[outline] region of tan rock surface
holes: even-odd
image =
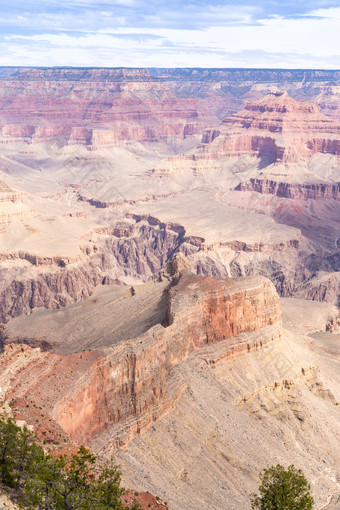
[[[318,131],[336,138],[337,125],[319,112],[318,107],[291,99],[286,95],[270,94],[226,120],[206,142],[195,148],[195,136],[188,136],[182,141],[135,141],[90,151],[82,144],[87,135],[80,127],[75,127],[73,143],[56,134],[40,133],[48,139],[38,144],[7,144],[1,147],[1,162],[6,182],[11,188],[28,193],[22,201],[26,209],[35,211],[34,217],[13,216],[11,223],[2,226],[0,233],[2,272],[0,321],[6,321],[40,307],[55,309],[87,298],[100,283],[134,283],[148,281],[158,276],[173,253],[179,251],[185,254],[196,272],[220,277],[260,274],[270,277],[281,295],[328,301],[337,304],[337,285],[332,274],[339,270],[336,242],[340,237],[338,221],[339,209],[335,204],[338,194],[339,157],[326,148],[308,149],[309,158],[289,152],[292,140],[307,140],[312,131],[314,139]],[[100,71],[77,77],[77,86],[84,78],[89,96],[97,97],[99,83],[114,82],[122,109],[127,96],[139,95],[133,115],[137,115],[137,103],[143,111],[155,86],[151,78],[110,74]],[[264,138],[280,144],[277,137],[285,137],[286,156],[271,164],[256,150],[237,155],[222,147],[225,140],[250,139],[260,130]],[[44,85],[39,82],[42,75],[33,73],[28,81],[22,80],[26,70],[17,75],[19,89],[30,95],[35,84],[44,89],[43,101],[48,100],[54,78],[61,96],[64,77],[50,74]],[[167,82],[158,83],[157,87],[172,90],[156,96],[157,108],[185,86]],[[242,101],[262,96],[267,89],[258,85]],[[58,122],[43,102],[39,111],[41,116],[48,115],[51,126]],[[325,293],[318,277],[320,269],[327,275]],[[74,127],[79,112],[71,109],[68,121]],[[270,154],[270,147],[263,144],[263,154]],[[282,127],[281,132],[272,129],[273,122]],[[212,85],[206,84],[206,94],[212,94]],[[100,112],[104,97],[100,96],[97,107]],[[189,80],[192,93],[198,88]],[[140,114],[144,118],[138,122],[151,122]],[[291,130],[285,127],[287,123],[293,126]]]
[[[20,507],[11,500],[9,496],[6,492],[1,491],[0,494],[0,510],[19,510]]]
[[[175,409],[156,426],[152,427],[144,436],[133,441],[126,450],[117,456],[125,468],[126,480],[133,481],[138,488],[150,487],[169,502],[171,509],[232,509],[249,508],[249,494],[257,489],[259,471],[270,465],[280,463],[287,465],[291,463],[301,468],[311,482],[316,501],[316,508],[321,508],[327,500],[329,494],[338,490],[339,462],[338,436],[339,432],[339,407],[333,393],[334,389],[339,396],[339,381],[338,377],[339,359],[311,351],[302,338],[290,333],[284,334],[282,340],[269,347],[232,360],[228,360],[213,368],[206,362],[209,355],[203,350],[193,354],[183,368],[188,381],[188,387]],[[320,412],[324,418],[320,423]]]
[[[90,442],[102,433],[113,448],[126,445],[132,438],[148,429],[153,421],[157,422],[175,405],[186,386],[186,380],[176,377],[175,368],[186,360],[190,352],[207,344],[230,340],[219,355],[220,359],[236,357],[280,338],[281,319],[279,299],[272,284],[266,279],[259,277],[221,281],[207,277],[197,277],[190,273],[182,273],[177,284],[168,291],[168,298],[161,297],[169,284],[166,279],[140,290],[136,288],[134,295],[117,297],[117,291],[113,292],[113,301],[104,322],[106,328],[113,331],[111,337],[107,332],[105,343],[97,328],[96,318],[103,316],[102,309],[108,301],[94,300],[84,303],[85,310],[92,309],[89,315],[80,310],[75,322],[86,319],[88,336],[95,334],[99,337],[98,347],[107,347],[105,352],[84,352],[88,363],[67,375],[67,384],[62,375],[69,366],[83,358],[81,353],[62,357],[35,349],[24,348],[24,356],[16,357],[21,347],[7,346],[2,362],[3,370],[0,380],[6,382],[6,390],[13,401],[25,399],[26,392],[20,388],[22,382],[24,389],[33,370],[37,375],[35,381],[29,382],[31,398],[36,395],[40,407],[47,408],[57,424],[76,442]],[[67,328],[72,332],[76,323],[68,322],[69,317],[67,308],[60,320],[61,325],[65,324],[62,334],[64,347],[54,339],[58,326],[58,319],[44,337],[39,339],[39,334],[29,340],[33,345],[54,346],[57,352],[81,351],[89,346],[85,331],[78,331],[78,340],[69,342]],[[262,331],[261,341],[255,335],[233,338],[242,333],[251,333]],[[26,356],[30,357],[30,372],[24,369]],[[159,314],[159,298],[164,299],[163,311]],[[138,312],[139,304],[144,301],[144,313]],[[49,387],[51,376],[55,385],[53,389]],[[18,370],[21,374],[19,382],[15,383]],[[80,370],[84,373],[75,385]],[[149,329],[143,334],[139,334],[143,327]],[[22,331],[26,330],[25,323],[21,322]],[[32,325],[26,328],[33,333]],[[133,322],[134,308],[137,314]],[[117,319],[124,314],[126,319]],[[12,375],[7,382],[8,372]],[[93,321],[92,332],[89,323]],[[164,326],[158,323],[163,319]],[[141,335],[133,338],[136,333]]]
[[[168,291],[166,320],[135,338],[110,346],[109,339],[101,351],[86,351],[62,356],[19,345],[8,345],[0,360],[0,381],[16,413],[29,424],[38,420],[37,434],[48,442],[62,442],[70,437],[78,443],[85,442],[102,455],[108,455],[116,449],[116,457],[123,466],[126,485],[160,495],[173,509],[204,510],[212,508],[248,509],[249,494],[257,488],[259,469],[275,463],[293,463],[304,470],[312,484],[319,508],[336,489],[339,461],[338,449],[340,388],[338,350],[330,354],[326,340],[305,337],[293,326],[300,320],[293,303],[286,307],[285,320],[290,328],[281,332],[280,305],[272,284],[262,277],[221,280],[175,272],[174,284]],[[121,329],[114,308],[131,318],[134,309],[127,306],[120,308],[121,299],[131,304],[145,301],[144,310],[157,315],[157,295],[161,295],[170,283],[165,276],[160,281],[139,288],[135,286],[129,297],[116,287],[112,289],[113,300],[109,300],[109,289],[85,302],[75,317],[86,322],[89,338],[103,316],[106,329],[111,315],[113,335],[116,326],[124,338],[134,330],[133,320]],[[68,340],[67,321],[71,332],[75,327],[66,307],[60,320],[65,346]],[[35,322],[34,314],[26,319],[28,327]],[[328,312],[334,311],[327,305],[314,304]],[[324,418],[322,424],[317,420],[321,412]],[[149,305],[145,297],[153,295]],[[302,314],[304,302],[298,303]],[[313,322],[319,327],[321,320]]]

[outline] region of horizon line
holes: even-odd
[[[209,70],[218,70],[216,71],[225,70],[239,70],[256,71],[260,70],[275,71],[312,71],[339,72],[340,69],[328,68],[309,68],[267,67],[208,67],[174,66],[175,67],[142,66],[138,67],[134,66],[92,66],[60,65],[56,66],[26,65],[8,66],[10,65],[0,65],[0,69],[85,69],[135,69],[152,69],[167,70],[172,69]]]

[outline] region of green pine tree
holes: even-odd
[[[267,469],[260,475],[261,483],[259,487],[259,495],[251,495],[251,502],[252,509],[265,510],[312,510],[314,501],[310,491],[310,486],[307,481],[301,470],[298,470],[292,465],[285,469],[282,465],[278,464]]]
[[[26,427],[22,429],[16,426],[11,420],[0,421],[0,484],[17,490],[17,494],[21,497],[21,506],[29,510],[140,510],[140,506],[135,502],[129,505],[123,503],[123,497],[126,491],[121,486],[121,471],[112,459],[103,466],[98,463],[98,458],[82,446],[70,457],[65,455],[55,458],[44,452],[43,448],[37,444],[34,436]]]

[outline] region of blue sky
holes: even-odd
[[[96,0],[0,0],[0,65],[64,66],[192,67],[262,67],[285,68],[317,68],[340,69],[340,0],[280,1],[275,0],[238,2],[231,0],[210,2],[209,0],[168,1],[158,0]]]

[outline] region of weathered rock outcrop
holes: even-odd
[[[98,240],[95,250],[78,261],[69,261],[64,257],[48,258],[44,260],[29,254],[18,254],[18,260],[26,260],[26,265],[17,264],[16,257],[12,254],[2,256],[2,260],[7,262],[6,267],[0,268],[0,275],[2,275],[2,287],[0,291],[0,321],[5,322],[20,315],[30,313],[33,308],[41,308],[54,309],[87,299],[98,284],[123,283],[128,279],[132,281],[147,281],[158,275],[180,242],[180,235],[173,230],[150,226],[143,222],[137,226],[121,223],[107,230],[107,234]]]
[[[276,92],[268,94],[257,101],[248,103],[245,109],[225,119],[218,129],[210,130],[203,135],[202,143],[211,145],[206,147],[205,152],[214,154],[214,157],[223,157],[227,155],[238,155],[246,153],[264,159],[267,165],[278,161],[291,162],[298,161],[299,157],[307,157],[317,152],[328,153],[336,155],[340,155],[340,126],[331,119],[320,113],[319,107],[315,105],[296,101],[288,96],[287,92]]]
[[[186,360],[190,352],[208,344],[218,342],[246,332],[260,332],[260,338],[236,340],[225,346],[224,359],[231,359],[279,338],[281,321],[279,300],[273,286],[269,281],[259,277],[226,281],[183,274],[178,283],[170,290],[168,316],[169,327],[156,326],[129,345],[119,345],[114,353],[94,367],[88,375],[86,384],[78,388],[57,406],[54,412],[55,419],[70,435],[75,441],[91,441],[101,432],[108,428],[107,437],[113,448],[126,446],[132,438],[148,429],[152,422],[156,422],[174,406],[186,386],[184,381],[177,377],[174,368]]]
[[[102,147],[111,147],[122,141],[154,141],[174,136],[181,139],[191,134],[196,134],[212,123],[208,112],[199,110],[194,99],[177,97],[162,81],[153,79],[148,70],[138,69],[27,69],[23,68],[0,80],[0,142],[8,144],[13,142],[44,143],[58,139],[61,145],[82,144],[93,150]]]
[[[241,191],[254,191],[263,194],[269,194],[284,198],[308,200],[330,200],[328,199],[340,200],[340,183],[333,184],[323,183],[312,183],[308,184],[302,183],[295,183],[279,182],[271,180],[267,180],[251,178],[249,182],[241,182],[234,190]]]
[[[174,410],[160,422],[130,444],[126,450],[117,452],[116,456],[126,469],[127,477],[141,490],[149,487],[155,492],[159,492],[174,510],[204,510],[210,507],[233,510],[250,509],[249,494],[258,488],[258,471],[276,463],[300,465],[311,484],[317,507],[321,508],[333,492],[338,492],[339,460],[340,451],[337,447],[337,436],[339,432],[339,340],[337,336],[328,340],[329,353],[320,346],[318,353],[316,345],[310,348],[310,339],[296,333],[295,326],[291,326],[288,331],[283,329],[282,340],[261,349],[219,364],[211,364],[211,360],[215,360],[224,342],[209,345],[192,354],[184,365],[178,367],[188,382],[188,387]],[[97,445],[109,453],[104,441]],[[320,424],[320,411],[325,419]]]
[[[20,68],[16,69],[0,69],[0,142],[6,144],[18,141],[29,143],[43,143],[57,138],[63,144],[81,144],[93,149],[111,146],[126,140],[137,140],[142,141],[162,139],[174,136],[180,138],[199,133],[205,128],[215,125],[218,120],[234,113],[244,106],[249,99],[256,99],[272,86],[286,87],[290,92],[304,100],[310,97],[317,99],[327,112],[338,118],[338,92],[329,83],[337,79],[337,71],[324,72],[318,75],[312,72],[286,71],[237,70],[183,69],[158,71],[154,69],[92,69],[48,68],[34,69]]]
[[[34,409],[25,409],[23,403],[28,396],[37,408],[42,407],[55,423],[76,442],[109,441],[112,448],[125,446],[136,436],[146,431],[153,422],[157,422],[175,405],[186,386],[185,380],[178,376],[176,367],[185,361],[191,352],[210,344],[221,343],[220,360],[231,359],[261,347],[279,338],[281,329],[281,310],[278,296],[272,284],[266,278],[258,277],[224,280],[195,276],[187,271],[174,277],[174,284],[169,292],[167,318],[163,326],[159,323],[144,334],[132,340],[120,342],[109,350],[61,356],[26,347],[8,345],[0,361],[2,367],[0,384],[4,384],[8,398],[16,403],[27,421],[34,416]],[[72,373],[65,373],[73,365]],[[155,293],[159,284],[155,283]],[[51,388],[51,380],[55,381]]]
[[[4,181],[0,180],[0,225],[8,223],[17,218],[23,220],[31,216],[34,211],[22,203],[23,194],[16,191],[7,185]]]

